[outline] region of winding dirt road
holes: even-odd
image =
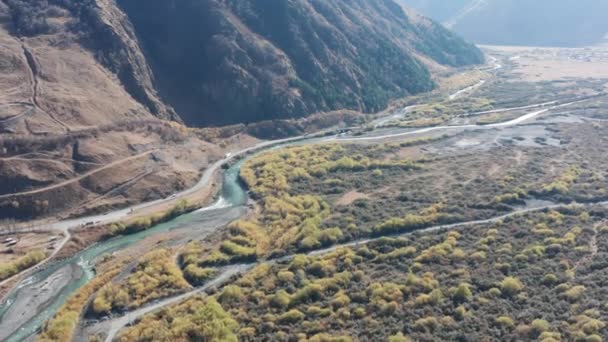
[[[97,173],[111,168],[124,163],[138,159],[156,152],[160,151],[160,149],[156,149],[148,151],[142,153],[118,160],[112,162],[102,167],[92,170],[77,177],[69,179],[63,182],[58,183],[45,187],[33,190],[10,194],[0,195],[0,199],[4,199],[27,195],[31,195],[62,187],[69,185],[73,183],[78,182],[93,175]]]

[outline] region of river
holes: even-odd
[[[95,275],[94,268],[96,260],[103,255],[112,253],[129,247],[148,237],[173,230],[204,225],[206,217],[217,219],[218,216],[225,216],[226,224],[233,219],[230,215],[221,215],[221,212],[237,207],[244,206],[247,200],[247,195],[238,178],[239,171],[243,161],[232,166],[225,172],[221,196],[214,204],[136,234],[117,237],[94,245],[65,260],[51,264],[20,282],[0,306],[0,341],[12,342],[23,341],[35,334],[45,321],[52,317],[73,293],[92,279]]]

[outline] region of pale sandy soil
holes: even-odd
[[[494,46],[487,46],[485,47],[489,52],[507,56],[508,61],[514,64],[514,68],[512,72],[520,76],[521,80],[534,82],[572,79],[591,78],[608,78],[608,47],[597,46],[585,48],[566,48],[532,47]]]
[[[336,203],[339,206],[345,206],[349,205],[355,201],[361,199],[368,199],[369,195],[355,191],[350,191],[342,196]]]
[[[40,250],[48,253],[62,238],[62,236],[56,232],[38,232],[36,233],[28,233],[14,234],[0,235],[0,264],[7,263],[20,257],[33,250]],[[18,240],[17,244],[8,247],[3,241],[8,238],[13,238]]]

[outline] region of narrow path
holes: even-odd
[[[125,191],[130,188],[136,184],[144,178],[158,172],[158,170],[152,170],[150,171],[146,170],[135,175],[126,181],[116,185],[104,193],[97,196],[85,202],[78,205],[78,207],[72,209],[70,212],[74,212],[75,210],[84,208],[86,206],[94,203],[106,198],[112,197],[117,195]]]
[[[203,291],[212,286],[216,286],[220,285],[233,275],[237,275],[243,271],[262,263],[274,263],[287,261],[293,258],[294,254],[282,257],[268,260],[261,260],[253,264],[229,266],[225,267],[226,271],[209,283],[204,286],[178,296],[167,298],[149,306],[130,312],[123,316],[114,319],[110,321],[110,329],[105,340],[107,342],[111,342],[119,331],[127,325],[132,323],[140,317],[169,305],[177,303]],[[310,252],[306,255],[313,256],[317,256],[329,253],[341,248],[353,247],[363,245],[383,239],[387,237],[396,237],[440,231],[465,228],[478,225],[496,223],[505,219],[530,213],[567,207],[573,204],[554,204],[538,207],[528,208],[516,210],[510,213],[487,219],[477,220],[444,225],[439,225],[407,232],[381,236],[340,244],[327,248]],[[603,206],[608,206],[608,201],[602,202],[578,205],[586,207],[598,205]]]
[[[93,165],[97,166],[104,165],[99,163],[85,162],[64,158],[30,158],[12,157],[7,158],[0,158],[0,161],[10,161],[12,160],[26,162],[46,162],[50,163],[59,164],[66,166],[65,162],[80,164],[87,165]]]
[[[77,177],[46,187],[29,191],[0,195],[0,199],[12,198],[18,196],[31,195],[62,187],[82,180],[104,170],[111,168],[118,165],[126,162],[135,160],[159,151],[161,149],[154,149],[146,152],[129,157],[114,161],[104,166],[88,172],[81,175]]]
[[[86,165],[95,165],[99,166],[104,164],[103,163],[83,161],[81,161],[69,158],[58,157],[48,153],[38,152],[29,152],[31,153],[26,153],[9,157],[0,158],[0,161],[18,160],[27,161],[51,161],[49,160],[57,161],[65,161],[65,162],[81,164]]]
[[[450,100],[454,100],[466,93],[474,90],[482,86],[486,83],[486,80],[480,80],[479,82],[473,85],[460,90],[450,95],[449,95],[448,99]]]

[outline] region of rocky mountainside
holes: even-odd
[[[278,1],[256,0],[150,0],[145,3],[135,0],[4,0],[10,10],[11,22],[8,29],[16,36],[34,38],[55,34],[57,44],[69,36],[84,49],[88,50],[105,69],[116,76],[129,95],[157,117],[179,119],[194,125],[217,125],[277,118],[300,117],[313,113],[345,108],[366,112],[376,111],[384,107],[391,98],[431,90],[434,84],[427,65],[436,63],[455,67],[482,62],[480,51],[443,28],[429,21],[409,17],[393,0],[284,0]]]
[[[457,66],[481,62],[482,58],[478,50],[442,28],[429,22],[415,23],[391,0],[284,0],[278,1],[256,0],[187,0],[175,1],[151,0],[144,7],[138,0],[118,0],[119,5],[131,20],[146,52],[163,96],[187,122],[200,125],[256,121],[262,119],[298,117],[315,112],[345,108],[368,112],[376,111],[384,107],[390,98],[429,90],[434,86],[426,67],[417,56],[421,56],[442,64]]]
[[[448,27],[461,34],[466,38],[481,44],[508,45],[557,46],[568,47],[595,44],[601,41],[608,32],[608,22],[605,18],[605,14],[608,10],[608,2],[592,0],[451,0],[398,0],[403,4],[414,8],[424,14],[444,23]]]

